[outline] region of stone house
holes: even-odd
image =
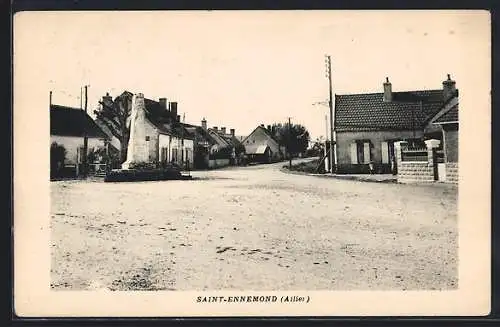
[[[235,131],[234,129],[230,129],[230,133],[228,134],[225,127],[219,128],[215,126],[211,128],[207,128],[207,122],[205,118],[203,118],[200,126],[189,124],[182,124],[186,129],[195,136],[195,168],[210,168],[221,167],[229,165],[233,165],[238,163],[237,157],[239,142],[234,135]]]
[[[136,105],[138,113],[134,124],[130,124],[131,128],[136,128],[135,134],[139,136],[128,141],[128,148],[144,153],[140,155],[141,160],[153,164],[159,165],[167,163],[175,163],[181,166],[185,169],[193,169],[194,135],[187,130],[183,125],[180,120],[177,109],[178,102],[172,102],[168,103],[166,98],[161,98],[157,101],[146,98],[140,93],[135,95],[125,90],[119,97],[124,97],[131,100],[125,102],[132,106]],[[103,106],[110,102],[110,96],[107,94],[103,99],[101,103]],[[124,168],[127,168],[129,163],[125,163]],[[127,152],[127,161],[129,161],[129,156]]]
[[[50,143],[65,147],[66,153],[62,169],[64,170],[66,175],[78,176],[82,170],[82,166],[84,154],[84,137],[87,136],[87,155],[93,150],[101,148],[106,148],[109,138],[87,113],[83,109],[51,104],[50,109]]]
[[[450,79],[443,81],[443,89],[393,92],[391,82],[387,78],[383,85],[383,92],[374,93],[335,95],[334,133],[336,142],[334,146],[335,162],[338,173],[369,173],[370,162],[376,173],[388,173],[397,171],[397,162],[395,158],[395,142],[405,140],[413,144],[422,144],[425,139],[435,138],[440,139],[442,135],[440,126],[428,123],[442,108],[445,103],[456,93],[455,82]]]
[[[268,163],[275,162],[279,161],[283,159],[283,154],[279,144],[272,136],[263,124],[254,129],[242,142],[245,148],[245,152],[247,157],[248,162]]]

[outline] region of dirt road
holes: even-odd
[[[103,288],[114,290],[208,290],[223,289],[256,290],[401,290],[448,289],[457,287],[457,190],[455,186],[437,185],[424,186],[360,182],[287,174],[279,171],[279,164],[192,173],[198,180],[130,183],[107,183],[92,181],[64,181],[51,183],[52,201],[52,288],[77,290]]]

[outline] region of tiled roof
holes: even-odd
[[[261,130],[268,136],[270,140],[278,145],[278,143],[271,134],[266,128],[260,125],[259,125],[247,136],[240,141],[242,143],[253,134],[258,130],[260,129]]]
[[[82,110],[78,108],[76,108],[58,105],[51,105],[50,110],[50,131],[51,135],[84,137],[85,133],[88,137],[99,138],[108,138],[106,134],[102,130],[94,121],[91,117]]]
[[[443,95],[443,90],[426,90],[424,91],[392,92],[392,102],[384,102],[382,93],[339,95],[335,96],[335,130],[340,131],[373,130],[411,130],[415,128],[423,128],[426,122],[436,114],[441,108],[444,102]]]
[[[433,122],[436,124],[445,123],[458,122],[459,120],[458,104],[457,104],[451,108],[449,108],[451,109]]]

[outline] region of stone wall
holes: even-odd
[[[450,130],[447,128],[443,133],[444,143],[445,153],[445,157],[447,162],[454,162],[454,163],[458,162],[458,130]]]
[[[395,152],[398,172],[397,177],[398,182],[403,183],[435,182],[434,173],[434,164],[433,160],[432,149],[438,147],[440,141],[436,140],[427,140],[425,142],[427,147],[428,155],[427,161],[417,162],[419,161],[402,161],[402,149],[407,143],[402,141],[395,143]]]
[[[434,175],[433,166],[429,166],[427,162],[402,162],[401,165],[398,161],[398,173],[397,178],[398,182],[404,183],[425,182],[434,182]]]
[[[458,163],[455,163],[449,162],[447,163],[446,164],[446,181],[452,183],[458,183],[459,177],[459,172]]]

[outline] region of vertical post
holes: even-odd
[[[288,117],[288,128],[289,136],[288,145],[289,163],[289,167],[291,171],[292,164],[292,160],[291,151],[290,152],[292,138],[291,133],[291,119],[292,118]]]
[[[87,166],[87,162],[88,142],[88,138],[87,134],[86,125],[84,125],[84,131],[83,158],[82,162],[83,166],[83,173],[84,177],[87,177],[88,168]],[[84,92],[85,98],[84,106],[85,110],[85,115],[87,115],[87,105],[88,101],[87,90],[87,86],[86,84],[84,88],[85,94]]]
[[[333,174],[334,170],[334,157],[333,159],[334,153],[334,141],[335,143],[334,133],[333,100],[332,86],[331,63],[331,57],[328,55],[326,55],[327,73],[327,77],[329,81],[329,98],[330,120],[330,164],[329,162],[330,168],[330,170]]]
[[[50,91],[49,94],[49,110],[51,108],[52,102],[52,91]]]
[[[328,172],[329,168],[329,161],[327,157],[328,153],[327,151],[328,139],[328,115],[325,115],[325,140],[324,155],[325,159],[324,157],[325,172]]]

